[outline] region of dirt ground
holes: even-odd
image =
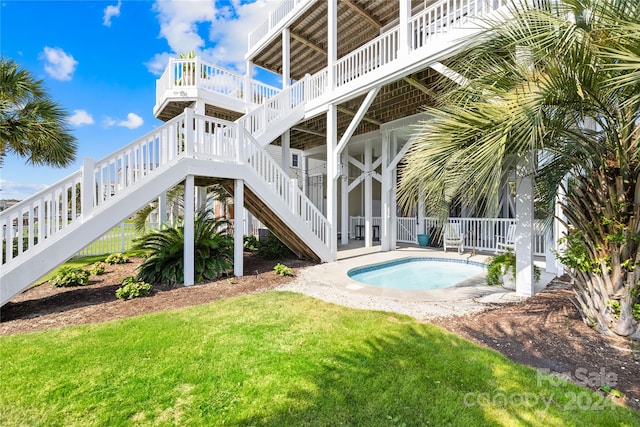
[[[602,337],[583,323],[576,308],[571,302],[572,291],[565,281],[557,279],[543,292],[520,303],[508,303],[476,314],[436,319],[433,323],[480,344],[497,350],[512,360],[554,373],[597,391],[605,382],[625,395],[621,398],[611,398],[620,403],[640,410],[640,349],[626,340]],[[270,290],[294,279],[275,275],[272,267],[280,261],[292,268],[295,274],[310,263],[300,260],[265,261],[245,253],[245,277],[224,279],[186,288],[154,287],[150,296],[126,301],[115,299],[115,292],[124,277],[133,275],[141,260],[133,258],[129,264],[107,266],[107,273],[101,276],[92,276],[93,281],[89,285],[78,288],[58,288],[45,284],[30,289],[17,297],[0,309],[0,336],[117,319],[153,312],[195,305],[246,293]]]

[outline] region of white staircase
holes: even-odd
[[[90,160],[86,160],[81,170],[14,206],[0,213],[3,257],[0,266],[0,305],[4,304],[35,281],[165,191],[180,183],[188,175],[238,179],[243,179],[248,189],[262,199],[263,204],[277,216],[283,218],[288,226],[321,261],[332,260],[328,239],[330,227],[326,219],[254,138],[241,124],[243,119],[235,123],[193,114],[193,110],[186,110],[181,115],[95,164]],[[274,116],[263,122],[264,127],[285,117]]]

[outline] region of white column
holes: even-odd
[[[249,211],[245,209],[244,212],[246,224],[246,231],[247,235],[253,235],[253,215]]]
[[[243,97],[246,104],[247,102],[246,110],[249,111],[249,106],[253,101],[253,89],[252,85],[253,69],[253,63],[247,60],[246,65],[246,72],[244,82],[244,86]]]
[[[383,130],[382,135],[381,160],[382,170],[381,197],[381,231],[380,235],[381,241],[381,251],[386,251],[390,250],[390,228],[389,224],[390,208],[390,200],[389,193],[391,182],[391,178],[388,167],[389,163],[389,133]]]
[[[516,187],[516,232],[515,243],[516,265],[516,294],[522,296],[530,296],[535,293],[533,275],[533,229],[534,211],[533,204],[534,200],[533,195],[533,176],[531,164],[531,159],[525,159],[521,165],[517,168]]]
[[[389,243],[390,245],[389,250],[395,250],[397,243],[397,197],[396,193],[397,185],[397,162],[395,167],[389,171],[391,180],[391,186],[389,190],[389,204],[390,208],[389,217],[389,237],[390,235]],[[391,153],[390,158],[394,160],[398,152],[398,142],[396,133],[394,131],[392,135],[390,151]]]
[[[341,244],[344,245],[348,244],[349,213],[348,198],[349,193],[348,172],[349,169],[348,164],[348,147],[345,148],[341,156],[341,214]]]
[[[337,182],[335,178],[337,166],[337,160],[335,152],[337,144],[337,108],[335,104],[329,104],[327,114],[327,143],[326,147],[327,169],[327,209],[326,213],[330,228],[329,238],[330,244],[330,250],[332,254],[333,260],[337,259],[337,191],[336,186]],[[335,2],[335,0],[330,0],[330,3]]]
[[[327,77],[328,89],[331,90],[336,87],[336,78],[334,65],[337,59],[337,0],[327,0],[328,4],[328,24],[327,32],[328,30],[327,41],[328,45],[327,50],[327,59],[328,75]]]
[[[402,57],[408,55],[410,51],[410,42],[411,44],[409,22],[411,15],[411,0],[399,0],[399,37],[398,56]]]
[[[184,266],[184,286],[190,286],[194,284],[195,271],[194,252],[194,213],[195,209],[194,198],[194,190],[195,188],[193,175],[187,175],[185,180],[184,195]]]
[[[291,169],[290,168],[291,164],[290,141],[290,130],[286,130],[281,136],[281,151],[282,167],[287,176],[290,177],[291,173]]]
[[[372,206],[372,178],[371,174],[372,170],[372,146],[371,141],[366,141],[364,155],[365,177],[364,190],[365,212],[365,247],[372,247],[372,213],[373,215]]]
[[[282,85],[283,89],[287,88],[290,83],[290,32],[289,28],[285,28],[282,33]]]
[[[234,180],[234,210],[235,216],[234,221],[235,223],[233,240],[234,238],[234,276],[238,277],[243,276],[243,245],[244,241],[243,230],[242,213],[244,210],[244,187],[243,180],[239,179]]]
[[[302,177],[301,176],[302,182],[302,193],[308,196],[307,191],[307,168],[308,170],[307,164],[308,160],[306,155],[304,151],[303,151],[301,155],[301,159]]]

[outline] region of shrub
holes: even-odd
[[[112,265],[117,264],[123,264],[129,262],[129,258],[125,255],[121,253],[114,253],[110,255],[105,259],[105,263]]]
[[[149,233],[144,236],[136,243],[135,248],[147,251],[149,255],[139,267],[137,277],[141,280],[151,283],[161,283],[173,285],[183,282],[184,272],[183,250],[184,246],[184,227],[181,221],[174,226],[163,228]],[[194,225],[195,281],[212,280],[231,269],[233,257],[233,238],[225,233],[227,221],[214,218],[210,210],[197,212]]]
[[[56,287],[64,287],[83,286],[89,284],[89,279],[90,273],[82,268],[80,267],[74,267],[66,266],[59,269],[57,273],[50,281],[51,284]]]
[[[91,266],[90,270],[89,270],[92,275],[101,275],[105,273],[105,269],[106,265],[104,262],[96,262]]]
[[[257,250],[259,243],[257,238],[253,235],[245,235],[243,239],[244,242],[243,247],[245,251],[249,251],[252,252]]]
[[[152,287],[150,284],[143,281],[138,281],[135,277],[131,276],[124,279],[121,286],[116,290],[115,294],[116,298],[121,299],[130,299],[142,296],[145,296],[149,294]]]
[[[487,274],[486,279],[487,285],[493,286],[501,284],[501,278],[509,269],[515,278],[516,272],[516,259],[515,254],[512,250],[509,249],[505,252],[490,258],[486,261],[487,265]],[[535,282],[539,282],[541,273],[539,267],[534,265],[534,278]]]
[[[294,256],[293,252],[285,245],[273,234],[269,234],[265,239],[259,242],[258,247],[256,254],[260,257],[264,259],[268,259],[289,258]]]
[[[293,272],[291,268],[283,264],[279,263],[274,266],[274,270],[275,274],[283,276],[292,276]]]

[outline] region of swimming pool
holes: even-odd
[[[440,289],[450,287],[475,276],[486,273],[486,266],[481,263],[472,261],[427,257],[415,257],[413,258],[404,258],[392,261],[360,267],[349,270],[348,275],[351,279],[368,285],[394,289],[409,290],[423,290]]]

